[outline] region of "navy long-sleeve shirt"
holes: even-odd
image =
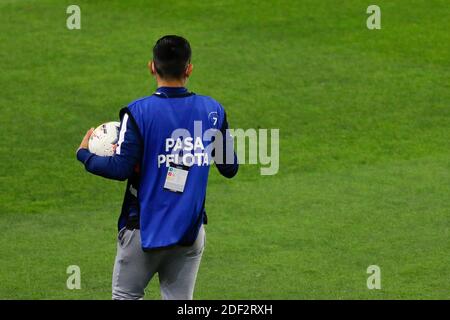
[[[77,153],[77,159],[84,164],[87,171],[92,173],[109,179],[120,180],[122,181],[128,179],[133,173],[135,166],[140,162],[142,150],[142,143],[140,140],[139,132],[127,114],[125,113],[122,119],[120,129],[118,144],[115,154],[109,157],[98,156],[90,152],[86,149],[79,149]]]

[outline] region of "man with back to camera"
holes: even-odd
[[[83,163],[87,171],[106,178],[118,180],[128,180],[121,212],[118,223],[119,234],[112,283],[112,299],[143,299],[144,290],[155,273],[159,274],[162,299],[192,299],[197,274],[205,243],[205,231],[203,226],[207,221],[205,209],[206,189],[210,162],[213,158],[220,173],[227,178],[235,176],[238,170],[238,164],[231,137],[227,131],[228,125],[225,111],[221,105],[210,97],[195,94],[186,90],[185,85],[194,68],[191,62],[191,49],[187,40],[178,36],[170,35],[159,38],[153,49],[153,60],[147,65],[156,79],[158,88],[153,95],[135,101],[120,111],[121,125],[115,154],[110,157],[96,156],[88,151],[88,142],[94,128],[86,133],[77,152],[77,159]]]

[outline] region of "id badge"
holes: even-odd
[[[184,189],[187,179],[189,171],[189,167],[172,163],[170,163],[166,177],[164,188],[165,189],[170,191],[182,193]]]

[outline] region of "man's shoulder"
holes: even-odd
[[[196,92],[195,97],[196,97],[203,100],[211,103],[218,104],[220,105],[220,103],[216,100],[210,96],[205,95],[201,94],[197,94]]]
[[[215,99],[210,96],[198,94],[195,94],[195,97],[203,102],[204,104],[218,109],[223,110],[223,106]]]
[[[152,94],[151,96],[147,96],[139,98],[135,100],[128,104],[128,108],[135,108],[144,105],[148,104],[154,97]]]

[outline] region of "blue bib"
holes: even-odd
[[[221,127],[224,120],[224,108],[212,98],[191,93],[184,88],[175,88],[161,87],[152,96],[136,100],[128,106],[129,114],[134,120],[139,130],[143,143],[142,161],[140,165],[140,178],[137,192],[138,196],[140,223],[140,229],[143,249],[152,249],[176,245],[188,245],[193,243],[203,222],[204,214],[204,208],[213,136]]]

